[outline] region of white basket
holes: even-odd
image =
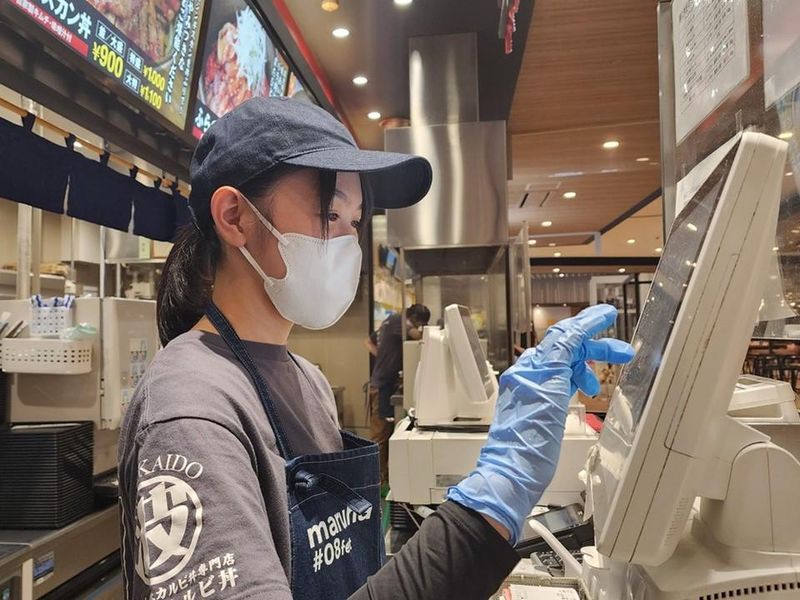
[[[3,372],[14,373],[60,374],[68,375],[90,373],[92,364],[92,340],[64,340],[32,339],[28,338],[18,339],[14,338],[2,340],[2,360],[1,365]]]
[[[73,313],[72,308],[62,307],[37,307],[33,306],[31,310],[30,335],[33,337],[58,337],[61,331],[73,326]]]

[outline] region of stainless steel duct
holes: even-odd
[[[387,236],[390,245],[409,249],[457,247],[483,247],[508,245],[508,220],[506,200],[506,121],[479,122],[476,34],[472,33],[414,38],[410,40],[410,85],[411,127],[388,129],[385,133],[385,148],[391,151],[408,152],[425,156],[433,166],[434,180],[430,193],[414,207],[387,212]]]

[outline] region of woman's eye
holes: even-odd
[[[339,215],[335,213],[329,213],[328,216],[328,221],[332,223],[338,221],[339,219]]]

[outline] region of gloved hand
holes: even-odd
[[[555,474],[570,399],[579,388],[589,396],[600,392],[600,384],[586,361],[591,360],[620,364],[630,361],[635,352],[628,343],[614,339],[592,340],[592,336],[607,329],[617,320],[617,308],[602,303],[586,309],[576,316],[562,321],[551,327],[539,345],[525,351],[515,364],[501,375],[496,412],[485,444],[481,451],[475,470],[465,479],[448,491],[448,498],[496,520],[511,532],[511,543],[515,544],[521,534],[523,521],[530,513]]]

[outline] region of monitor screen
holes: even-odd
[[[192,134],[199,139],[212,123],[245,101],[258,96],[282,96],[286,94],[289,76],[288,63],[269,36],[266,25],[247,0],[214,0],[210,9],[203,48],[201,72],[197,85]]]
[[[61,42],[108,78],[117,82],[129,95],[134,97],[181,129],[185,127],[190,97],[190,87],[196,53],[204,0],[141,0],[136,2],[116,0],[71,0],[67,2],[34,2],[23,0],[12,0],[11,4],[26,14]]]
[[[725,158],[690,200],[674,221],[632,341],[636,354],[633,360],[623,368],[604,426],[624,441],[623,447],[629,452],[656,378],[665,351],[696,264],[737,150],[737,145]],[[619,479],[609,478],[604,496],[609,501],[613,498]],[[620,456],[619,464],[623,464],[627,456]]]
[[[480,344],[480,340],[470,315],[470,311],[465,307],[459,307],[460,316],[470,344],[470,349],[482,380],[487,397],[491,396],[493,392],[492,374],[490,373],[484,353]]]

